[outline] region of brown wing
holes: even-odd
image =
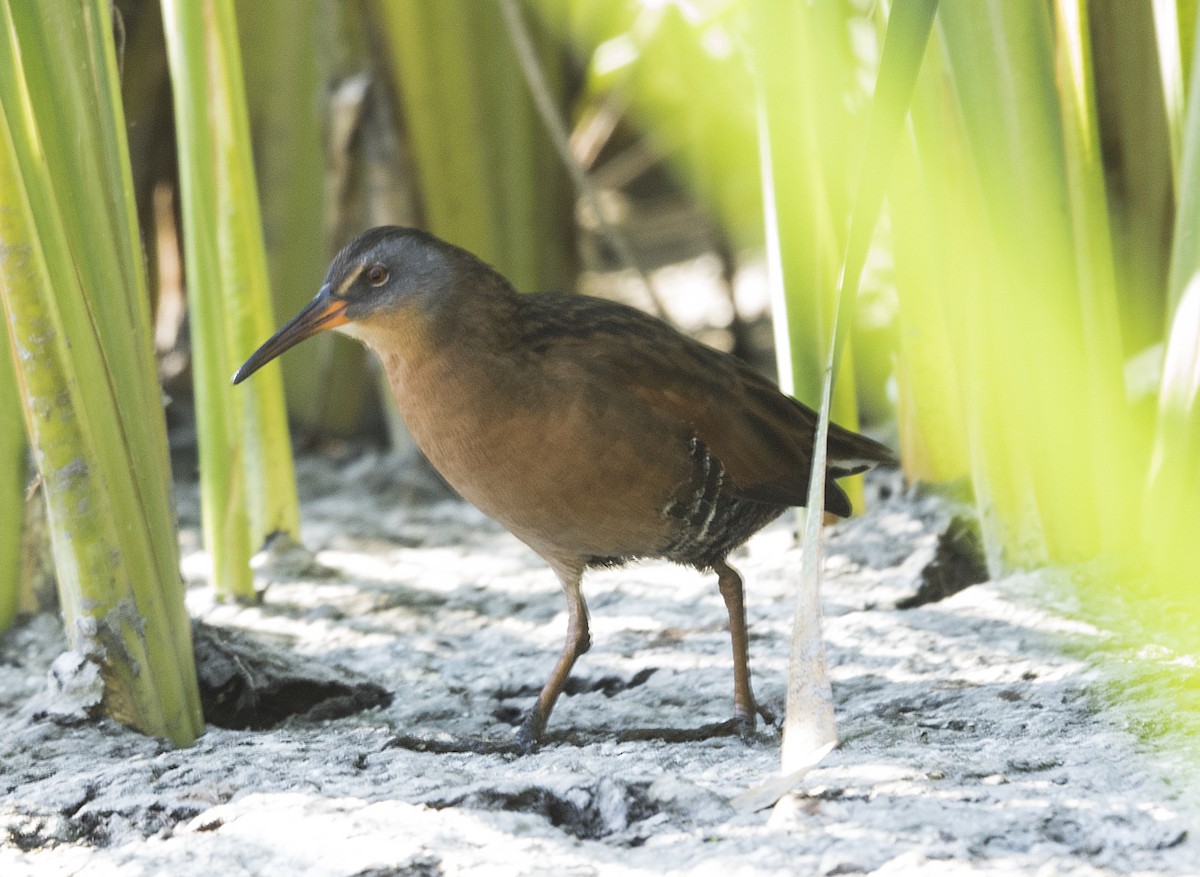
[[[701,344],[660,321],[625,305],[585,296],[544,294],[526,297],[531,318],[523,342],[529,350],[572,358],[582,368],[605,375],[605,385],[623,387],[657,410],[688,426],[726,468],[726,489],[731,496],[780,505],[803,505],[806,501],[817,413],[787,395],[734,357]],[[842,515],[850,514],[849,500],[832,479],[864,471],[875,463],[894,461],[891,452],[881,444],[831,423],[829,437],[826,496],[826,510]]]

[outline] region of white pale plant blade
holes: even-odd
[[[797,596],[781,757],[781,778],[752,790],[737,800],[744,806],[766,806],[786,793],[837,745],[837,733],[821,629],[820,587],[822,514],[825,503],[826,450],[832,395],[838,362],[852,323],[853,303],[886,188],[888,174],[937,7],[937,0],[897,3],[888,22],[855,204],[838,284],[832,345],[828,349],[810,479],[799,588]]]

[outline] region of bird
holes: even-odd
[[[568,292],[518,293],[502,275],[471,253],[419,229],[383,225],[354,238],[335,256],[315,297],[250,356],[232,378],[235,385],[299,342],[331,328],[360,340],[378,356],[398,407],[418,446],[452,488],[536,552],[555,573],[567,598],[568,620],[564,649],[514,739],[521,752],[535,749],[576,661],[591,645],[588,610],[582,591],[583,574],[589,568],[619,566],[636,559],[660,558],[715,575],[728,615],[733,657],[733,725],[744,738],[754,737],[758,709],[751,687],[742,577],[727,561],[731,552],[789,508],[806,503],[817,414],[732,355],[705,345],[649,314],[614,301]],[[887,446],[835,424],[829,424],[824,510],[842,517],[851,514],[851,502],[835,480],[896,461]]]

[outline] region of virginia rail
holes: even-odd
[[[754,731],[757,708],[751,691],[742,579],[726,561],[728,554],[789,507],[806,503],[816,414],[733,357],[696,342],[663,322],[622,304],[583,295],[555,293],[518,294],[502,276],[471,254],[420,230],[380,226],[354,239],[336,256],[316,297],[251,356],[232,379],[237,384],[284,351],[319,332],[335,328],[362,341],[380,357],[403,418],[428,459],[458,492],[536,551],[556,572],[568,599],[569,621],[565,648],[516,739],[523,750],[534,747],[578,657],[590,648],[588,612],[580,587],[584,569],[660,557],[715,574],[728,612],[733,651],[735,720],[744,737]],[[851,503],[833,480],[894,459],[886,446],[831,424],[826,475],[826,511],[846,517]]]

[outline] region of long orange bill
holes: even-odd
[[[350,322],[345,315],[346,302],[333,298],[330,287],[327,283],[302,310],[254,352],[233,376],[232,383],[236,385],[244,380],[264,365],[297,344],[321,332]]]

